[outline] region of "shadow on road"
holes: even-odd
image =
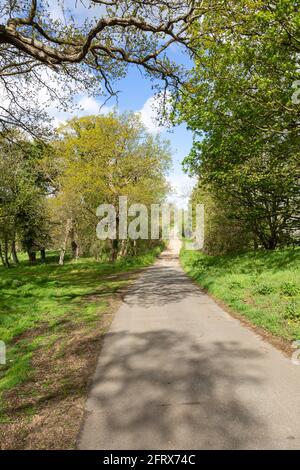
[[[255,438],[257,430],[261,433],[264,425],[241,402],[237,393],[240,384],[250,388],[262,382],[262,377],[256,361],[263,355],[236,342],[215,342],[205,346],[201,345],[198,338],[189,334],[164,329],[150,332],[136,333],[125,331],[118,333],[109,333],[106,338],[106,346],[110,352],[110,356],[100,363],[90,403],[90,409],[98,408],[97,421],[100,427],[95,429],[93,446],[100,448],[191,448],[215,448],[236,449],[250,446]],[[170,295],[176,297],[176,292],[167,295],[170,302]]]
[[[145,307],[161,306],[171,303],[176,303],[181,300],[186,298],[190,295],[201,295],[201,290],[190,281],[182,270],[175,267],[168,267],[164,265],[156,265],[146,271],[130,290],[130,294],[126,296],[125,301],[129,306],[138,305]]]

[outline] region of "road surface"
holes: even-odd
[[[186,277],[178,261],[179,242],[174,241],[172,245],[151,268],[144,271],[129,291],[116,314],[105,340],[86,407],[86,416],[78,444],[79,449],[282,449],[300,449],[300,366],[293,365],[287,357],[227,314]]]

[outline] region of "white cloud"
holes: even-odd
[[[196,181],[195,179],[190,177],[182,171],[179,167],[170,174],[167,179],[171,187],[168,197],[168,201],[174,203],[179,208],[186,208]],[[147,99],[142,108],[138,113],[140,114],[141,120],[144,125],[149,132],[162,132],[168,129],[167,122],[163,126],[159,120],[160,116],[160,112],[162,104],[161,95],[154,95]]]
[[[0,82],[0,103],[1,107],[5,108],[5,109],[9,106],[10,100],[9,100],[7,92],[3,83]],[[2,112],[3,112],[2,108],[1,111]]]
[[[177,172],[168,176],[167,180],[171,186],[171,190],[168,197],[168,200],[176,205],[177,207],[182,208],[186,207],[188,203],[194,186],[197,181],[193,178],[189,177],[189,176],[182,172]]]
[[[55,127],[61,124],[65,121],[75,116],[80,117],[99,114],[103,115],[107,114],[113,110],[113,107],[106,106],[102,106],[102,104],[99,100],[89,96],[85,95],[79,95],[74,99],[76,108],[65,111],[60,110],[57,106],[53,105],[48,108],[48,113],[53,119],[53,123]]]
[[[69,89],[65,90],[64,83],[59,78],[55,72],[45,68],[41,72],[41,81],[47,85],[38,87],[36,91],[27,93],[26,83],[24,84],[23,93],[20,102],[25,108],[28,102],[28,107],[37,107],[45,111],[52,120],[53,127],[57,127],[65,121],[75,116],[81,117],[89,115],[106,114],[112,110],[114,106],[102,106],[103,103],[97,98],[89,96],[82,92],[76,94],[76,83],[69,82]],[[1,106],[5,109],[9,109],[10,105],[10,100],[4,85],[0,82],[0,100]],[[30,90],[30,83],[27,90]],[[65,103],[64,98],[68,98]],[[72,99],[69,99],[73,95]]]
[[[100,105],[96,100],[95,98],[87,96],[83,96],[78,100],[78,105],[80,108],[79,114],[81,115],[96,114],[98,113],[100,109]]]
[[[101,107],[102,103],[98,99],[88,95],[82,91],[78,93],[75,92],[78,87],[78,85],[75,80],[68,83],[68,87],[66,90],[64,83],[56,73],[48,69],[44,69],[42,72],[41,77],[44,83],[49,85],[51,89],[56,95],[57,99],[54,96],[46,87],[41,87],[38,93],[38,97],[39,105],[47,110],[48,115],[53,119],[53,126],[56,127],[65,121],[75,116],[79,117],[97,114],[106,114],[113,109],[111,107],[105,106]],[[65,96],[67,99],[65,106],[61,106],[64,100]]]
[[[140,114],[141,120],[144,125],[149,132],[161,132],[166,130],[167,126],[161,122],[161,114],[162,100],[161,95],[157,94],[147,99],[142,108],[138,113]]]
[[[72,16],[76,21],[76,22],[82,25],[86,19],[91,20],[95,18],[98,19],[101,15],[105,13],[106,9],[106,5],[94,4],[88,1],[69,0],[65,0],[62,2],[59,0],[50,0],[49,5],[50,15],[53,20],[59,20],[63,22],[69,23]]]

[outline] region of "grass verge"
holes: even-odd
[[[189,251],[182,248],[180,257],[182,265],[188,275],[210,294],[221,301],[233,311],[245,317],[254,325],[261,328],[274,335],[290,341],[300,338],[300,248],[271,251],[253,251],[234,255],[210,256],[198,251]]]
[[[139,269],[152,264],[162,248],[158,247],[142,256],[119,261],[114,264],[104,264],[88,259],[83,259],[60,266],[53,262],[45,265],[29,266],[24,263],[10,269],[0,268],[0,339],[6,343],[7,357],[6,365],[0,365],[0,449],[70,449],[74,448],[83,413],[88,385],[95,368],[104,335],[110,324],[113,312],[124,290],[136,277]]]

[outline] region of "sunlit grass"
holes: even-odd
[[[289,340],[300,339],[300,248],[271,251],[252,251],[237,255],[209,256],[201,252],[181,250],[181,261],[184,268],[189,275],[205,289],[216,297],[220,299],[233,310],[245,316],[256,325],[264,328],[274,334],[285,338]]]
[[[0,339],[6,343],[7,349],[7,364],[0,366],[0,393],[17,385],[29,377],[31,370],[31,360],[33,352],[41,348],[50,350],[59,337],[60,341],[66,334],[64,327],[65,322],[83,322],[90,326],[97,321],[108,305],[108,300],[119,288],[128,283],[127,279],[117,278],[119,274],[135,269],[150,265],[162,249],[157,247],[141,256],[120,260],[113,264],[100,262],[85,258],[75,262],[68,260],[64,266],[59,266],[57,262],[57,254],[53,253],[47,264],[28,265],[25,256],[20,256],[21,262],[19,266],[8,268],[0,267]]]

